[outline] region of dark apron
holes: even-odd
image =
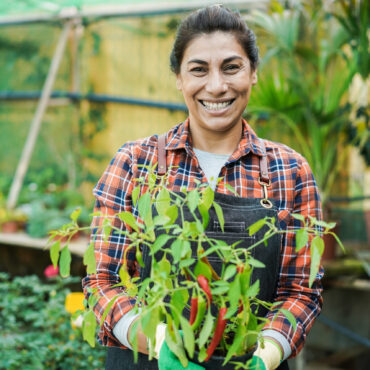
[[[215,201],[222,207],[225,221],[223,233],[221,229],[213,206],[209,212],[209,221],[206,233],[209,237],[227,242],[228,245],[241,240],[240,246],[247,248],[263,237],[268,227],[264,227],[251,237],[246,230],[252,224],[265,217],[274,217],[278,226],[277,209],[273,203],[267,199],[267,192],[266,188],[270,183],[264,172],[266,168],[266,160],[263,156],[260,163],[261,173],[260,182],[264,192],[264,197],[260,199],[250,199],[215,193]],[[260,291],[257,297],[262,300],[270,302],[274,300],[277,287],[279,272],[281,241],[281,235],[276,235],[269,239],[267,246],[263,243],[252,250],[253,257],[265,264],[266,268],[254,268],[251,283],[260,279]],[[125,350],[110,346],[107,353],[106,370],[138,370],[158,370],[157,360],[149,361],[147,356],[139,353],[139,361],[136,365],[133,360],[133,354],[131,350]],[[144,248],[142,252],[145,265],[140,274],[141,280],[150,276],[151,259],[148,249]],[[221,275],[221,262],[216,254],[209,254],[208,259],[215,271]],[[267,310],[261,306],[256,314],[260,316],[266,316]],[[184,216],[185,220],[194,220],[189,211],[185,209]],[[278,367],[278,370],[288,370],[287,360]],[[192,244],[193,254],[196,258],[197,246]],[[189,310],[187,307],[183,313],[185,317],[189,317]],[[160,254],[155,256],[160,259]]]

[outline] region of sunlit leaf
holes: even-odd
[[[53,264],[54,268],[56,268],[58,264],[59,255],[60,247],[60,242],[58,239],[50,248],[50,257]]]
[[[83,262],[86,267],[87,274],[95,274],[96,272],[96,263],[94,247],[94,243],[90,243],[83,257]]]
[[[89,343],[91,347],[95,347],[95,332],[97,324],[96,319],[94,313],[90,310],[84,315],[82,328],[83,338],[83,339]]]
[[[311,287],[316,278],[318,272],[320,267],[320,262],[324,249],[324,243],[321,237],[317,236],[312,240],[311,245],[311,261],[310,272],[309,283],[309,287]]]
[[[215,209],[216,213],[222,232],[224,232],[224,218],[222,209],[220,205],[215,202],[213,202],[213,205]]]
[[[59,263],[60,275],[63,277],[68,277],[70,274],[71,254],[68,248],[68,245],[66,245],[62,250],[60,256]]]
[[[249,225],[248,231],[249,229],[249,235],[251,236],[258,232],[266,223],[266,221],[265,219],[261,219],[257,221],[250,226]]]
[[[297,252],[307,245],[309,238],[307,231],[304,229],[299,229],[296,233],[296,250]]]

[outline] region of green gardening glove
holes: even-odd
[[[255,355],[254,354],[249,364],[249,369],[252,370],[267,370],[265,365],[261,358]]]
[[[189,370],[204,370],[205,368],[199,365],[189,361],[187,368],[184,368],[177,357],[169,348],[166,342],[167,341],[164,341],[159,353],[158,364],[159,370],[180,370],[184,369]]]

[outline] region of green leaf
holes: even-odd
[[[239,301],[241,293],[240,276],[238,273],[230,284],[230,288],[228,292],[228,297],[230,305],[226,315],[225,314],[225,318],[229,318],[232,317],[237,310],[239,305]]]
[[[226,184],[225,187],[232,193],[236,196],[239,197],[239,195],[235,189],[235,188],[230,185],[231,184]]]
[[[157,252],[173,237],[167,234],[160,234],[156,239],[151,248],[151,253],[153,254]]]
[[[249,235],[251,236],[258,232],[266,223],[266,219],[261,219],[257,221],[254,224],[250,225],[248,229],[249,229]]]
[[[101,328],[104,324],[105,318],[106,318],[108,314],[115,302],[120,296],[120,294],[119,294],[115,296],[109,301],[109,302],[105,308],[102,316],[100,322],[100,326]]]
[[[213,202],[213,205],[215,209],[218,220],[219,221],[222,232],[224,232],[224,218],[222,209],[220,205],[215,202]]]
[[[171,265],[167,258],[164,256],[159,262],[158,264],[160,271],[164,273],[168,276],[170,274],[171,270]]]
[[[336,240],[339,245],[344,253],[346,253],[345,247],[344,246],[339,238],[335,233],[332,232],[329,234],[333,235],[333,236]]]
[[[168,324],[166,328],[165,337],[166,343],[171,351],[177,356],[180,361],[182,366],[185,368],[188,366],[188,360],[183,347],[182,344],[182,340],[180,334],[176,328],[172,325]],[[174,336],[176,339],[175,341],[173,338]]]
[[[237,270],[235,265],[228,265],[226,269],[225,270],[224,277],[223,275],[223,280],[228,280],[234,276]]]
[[[167,211],[170,206],[171,200],[170,195],[167,189],[166,188],[162,188],[158,193],[156,198],[155,205],[157,211],[159,215],[166,215]]]
[[[60,241],[58,240],[51,246],[50,251],[50,257],[53,264],[54,268],[56,268],[58,264],[59,255],[60,247]]]
[[[159,306],[155,306],[149,310],[146,310],[142,311],[141,318],[142,329],[144,333],[150,340],[154,341],[155,337],[156,329],[158,325],[160,322],[160,308]]]
[[[92,242],[91,242],[88,247],[83,257],[83,262],[86,267],[87,274],[95,274],[96,272],[96,263],[94,247],[94,243]]]
[[[202,194],[202,203],[207,210],[210,208],[214,200],[214,191],[208,186],[209,187],[205,188]]]
[[[60,275],[63,277],[68,277],[70,274],[71,254],[68,248],[68,245],[66,245],[62,250],[60,256],[59,265],[60,271]]]
[[[296,330],[296,321],[295,317],[291,312],[286,309],[280,308],[280,310],[288,320],[292,327],[293,327],[294,331]]]
[[[178,263],[179,262],[181,258],[182,248],[182,240],[178,239],[176,239],[171,245],[171,250],[174,261],[174,263]]]
[[[151,214],[151,194],[148,192],[147,192],[141,196],[138,201],[138,209],[140,217],[145,221],[145,220],[150,212]]]
[[[167,208],[167,209],[165,213],[165,217],[166,215],[169,219],[168,225],[169,224],[174,224],[178,217],[178,207],[174,204]]]
[[[212,273],[209,266],[205,263],[200,260],[199,260],[196,265],[194,269],[194,274],[197,276],[202,275],[206,277],[210,282],[212,278]]]
[[[301,249],[307,245],[309,238],[307,231],[304,229],[299,229],[296,233],[296,252],[300,251]]]
[[[187,200],[188,207],[191,212],[194,212],[197,207],[199,203],[200,197],[198,190],[194,189],[196,190],[193,190],[188,193]]]
[[[81,208],[79,207],[77,208],[71,213],[70,217],[72,221],[76,222],[81,213]]]
[[[291,213],[291,217],[293,217],[293,218],[298,220],[304,223],[305,223],[305,217],[303,215],[296,213]]]
[[[228,293],[229,287],[227,286],[219,286],[211,289],[212,295],[222,295],[226,293],[227,291]]]
[[[232,344],[229,348],[223,364],[223,366],[230,360],[232,356],[237,355],[240,351],[242,345],[245,338],[246,333],[246,329],[244,325],[239,324],[237,328],[235,336]]]
[[[95,332],[97,324],[96,319],[94,313],[90,310],[84,315],[82,329],[83,335],[83,339],[89,343],[91,347],[95,348]]]
[[[206,229],[208,225],[209,219],[209,215],[208,210],[204,204],[202,203],[201,202],[198,206],[198,209],[202,217],[202,220],[203,228]]]
[[[138,232],[140,232],[140,230],[136,222],[137,221],[135,217],[132,213],[127,211],[124,211],[117,214],[117,215],[121,221],[125,222],[125,223],[135,231]]]
[[[311,287],[314,281],[315,280],[320,267],[320,262],[324,249],[324,243],[321,237],[317,236],[312,240],[311,245],[311,261],[310,272],[309,283],[309,287]]]
[[[137,201],[139,193],[140,193],[140,186],[137,186],[133,188],[131,196],[132,198],[132,202],[135,207],[137,202]]]
[[[198,347],[201,348],[205,345],[209,337],[212,332],[215,320],[211,313],[211,310],[209,309],[206,316],[204,324],[200,332],[198,340]]]
[[[172,295],[170,303],[175,307],[177,311],[181,313],[185,307],[186,304],[189,297],[189,294],[187,290],[176,290]]]
[[[259,268],[265,268],[265,264],[251,257],[249,257],[248,260],[248,264],[249,264],[254,267]]]
[[[195,344],[194,334],[192,330],[191,326],[188,321],[184,317],[180,316],[180,319],[181,327],[183,331],[184,344],[190,358],[192,358],[194,354]]]
[[[252,298],[256,297],[259,292],[260,288],[260,281],[258,280],[256,280],[247,290],[248,297]]]

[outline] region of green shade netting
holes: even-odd
[[[106,5],[121,5],[144,4],[157,4],[161,2],[157,0],[80,0],[0,0],[0,18],[4,18],[7,16],[23,15],[38,14],[58,14],[63,8],[70,7],[75,7],[80,8],[92,6]],[[183,0],[171,0],[172,3],[183,2]]]

